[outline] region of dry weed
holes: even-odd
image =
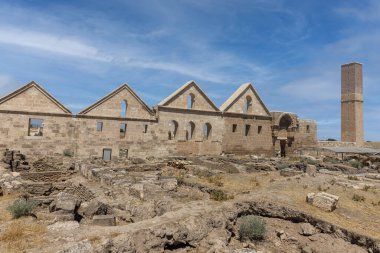
[[[0,235],[0,252],[6,252],[10,253],[17,252],[21,252],[29,248],[34,248],[39,246],[43,244],[44,240],[42,235],[46,233],[46,226],[32,222],[27,219],[18,219],[20,220],[13,221],[4,229]]]

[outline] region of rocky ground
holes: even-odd
[[[134,159],[106,162],[97,159],[77,160],[71,157],[58,155],[49,157],[29,158],[15,152],[4,152],[3,162],[0,166],[0,252],[198,252],[380,252],[380,157],[357,156],[347,157],[342,161],[335,157],[329,157],[263,158],[253,156],[181,157]],[[246,215],[260,216],[265,222],[266,232],[262,240],[241,240],[238,228]],[[31,215],[14,220],[6,208],[19,198],[34,202],[36,206]]]

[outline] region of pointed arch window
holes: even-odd
[[[194,132],[195,128],[195,124],[191,121],[190,121],[187,126],[186,133],[186,140],[189,140],[193,139]]]
[[[195,99],[195,95],[191,93],[190,93],[188,97],[188,109],[192,109],[194,107]]]
[[[211,137],[212,131],[212,127],[210,123],[205,123],[203,127],[203,136],[205,140],[207,140]]]
[[[251,96],[246,96],[244,106],[244,113],[252,113],[252,100]]]
[[[121,112],[120,116],[124,118],[124,117],[128,117],[127,116],[128,105],[127,100],[122,100],[121,105]]]
[[[178,128],[178,122],[177,122],[174,120],[173,120],[169,122],[169,126],[168,139],[170,140],[175,139],[177,134]]]

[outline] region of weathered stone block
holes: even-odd
[[[116,226],[116,220],[115,216],[111,215],[95,215],[93,218],[93,225],[102,226]]]
[[[323,192],[320,192],[316,194],[315,193],[311,193],[307,194],[307,196],[306,201],[311,204],[322,209],[323,210],[331,212],[331,211],[335,210],[339,199],[339,196],[337,196]]]

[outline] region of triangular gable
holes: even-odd
[[[154,115],[154,113],[144,101],[133,91],[127,83],[125,83],[118,88],[107,95],[98,101],[86,108],[77,114],[82,115],[88,114],[92,111],[95,110],[105,103],[119,94],[125,90],[141,105],[141,107],[145,109],[149,114],[150,115]],[[119,108],[114,108],[117,109]]]
[[[186,83],[161,102],[157,105],[160,106],[166,106],[170,107],[171,105],[174,101],[188,90],[194,87],[195,90],[203,97],[213,110],[218,111],[219,111],[219,109],[203,91],[193,80]]]
[[[32,81],[13,92],[5,96],[0,99],[0,110],[19,111],[35,112],[44,113],[59,113],[72,114],[70,110],[68,109],[38,84],[36,82]]]
[[[228,112],[231,107],[245,94],[246,94],[248,90],[251,90],[254,96],[253,100],[254,98],[260,104],[267,115],[268,116],[270,116],[270,112],[269,111],[261,99],[257,92],[253,87],[251,83],[248,83],[241,85],[223,104],[220,108],[221,111],[224,112]]]

